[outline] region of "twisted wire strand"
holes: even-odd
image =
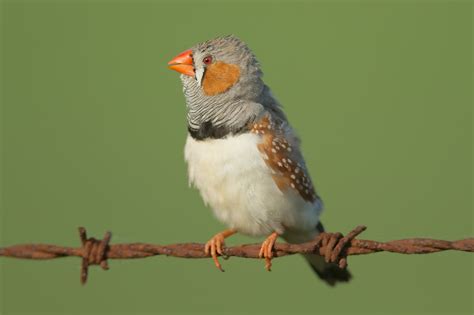
[[[104,270],[109,270],[108,259],[134,259],[162,255],[184,258],[210,258],[210,256],[204,253],[204,244],[198,243],[187,243],[164,245],[141,243],[110,244],[112,233],[107,231],[102,239],[88,238],[86,228],[80,227],[79,232],[82,247],[69,247],[45,244],[23,244],[4,247],[0,247],[0,256],[25,259],[45,260],[73,256],[82,258],[80,279],[82,284],[86,283],[88,276],[88,267],[94,265],[98,265]],[[359,234],[366,230],[366,226],[358,226],[345,236],[340,233],[321,233],[312,241],[300,244],[277,243],[274,248],[274,258],[288,255],[314,253],[324,256],[326,261],[338,264],[340,268],[347,268],[347,256],[369,254],[383,251],[402,254],[426,254],[449,250],[469,252],[474,252],[474,237],[455,241],[449,241],[424,238],[417,238],[397,240],[385,242],[355,239]],[[223,252],[223,257],[235,257],[259,259],[260,244],[246,244],[232,247],[224,247]]]

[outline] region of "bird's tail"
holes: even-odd
[[[319,277],[321,279],[331,286],[335,286],[337,283],[349,282],[352,277],[351,273],[346,269],[341,269],[337,264],[333,263],[327,263],[323,256],[317,255],[305,254],[304,256],[310,265],[313,270]],[[317,232],[312,234],[308,239],[302,238],[301,235],[288,235],[286,238],[288,242],[293,243],[299,243],[309,241],[314,238],[318,234],[325,231],[321,223],[319,223],[317,227]]]
[[[304,255],[304,256],[310,265],[313,270],[319,277],[321,279],[331,286],[335,286],[337,283],[350,281],[352,276],[350,272],[346,269],[342,269],[337,265],[333,263],[329,263],[325,262],[324,257],[317,255]]]

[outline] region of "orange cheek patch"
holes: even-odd
[[[205,73],[203,81],[203,89],[205,94],[209,96],[216,95],[224,92],[230,89],[239,79],[240,75],[240,71],[239,67],[233,64],[228,64],[221,62],[217,62],[213,64],[208,66]]]

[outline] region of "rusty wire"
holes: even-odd
[[[111,236],[110,232],[105,233],[103,239],[88,238],[85,228],[80,227],[79,233],[82,246],[77,248],[43,244],[28,244],[0,247],[0,256],[17,258],[42,260],[73,256],[82,258],[81,271],[81,283],[86,284],[89,266],[98,265],[104,270],[109,270],[107,259],[132,259],[163,255],[184,258],[210,258],[210,256],[204,253],[204,244],[196,243],[187,243],[164,245],[142,243],[110,244]],[[366,226],[358,226],[345,236],[340,233],[321,233],[315,240],[305,243],[299,244],[277,243],[274,248],[274,257],[279,257],[296,254],[314,253],[324,256],[326,261],[336,263],[342,268],[347,267],[347,256],[374,253],[384,251],[403,254],[426,254],[449,250],[474,252],[474,237],[456,241],[450,241],[422,238],[407,239],[384,242],[354,239],[365,230]],[[223,251],[223,257],[259,258],[260,244],[248,244],[232,247],[225,247]]]

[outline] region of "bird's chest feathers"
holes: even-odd
[[[246,133],[221,139],[210,139],[198,141],[189,136],[185,148],[185,158],[188,164],[188,172],[190,183],[198,188],[205,203],[210,206],[216,216],[219,220],[243,233],[254,235],[258,235],[270,232],[272,228],[268,226],[263,227],[257,222],[272,222],[266,218],[268,214],[262,206],[263,200],[269,196],[280,194],[270,175],[270,171],[263,160],[257,146],[260,136],[250,133]]]
[[[258,135],[246,133],[241,135],[231,136],[221,139],[209,139],[198,141],[189,136],[185,148],[185,158],[188,164],[189,180],[194,185],[200,190],[206,203],[210,203],[214,207],[222,207],[226,200],[236,202],[235,198],[241,194],[245,194],[248,190],[249,185],[254,185],[265,172],[265,178],[268,178],[268,169],[262,159],[257,147],[259,140]]]
[[[210,96],[216,95],[224,92],[228,90],[239,80],[240,74],[240,70],[237,65],[229,64],[222,62],[217,62],[208,66],[205,72],[202,84],[203,90],[205,95]]]
[[[287,187],[275,180],[275,176],[284,177],[284,173],[269,163],[273,157],[269,152],[261,151],[265,135],[257,131],[231,136],[220,139],[208,139],[199,141],[189,135],[185,147],[185,158],[188,164],[188,172],[190,183],[198,188],[205,203],[211,207],[218,219],[239,232],[251,235],[265,235],[274,231],[283,232],[283,226],[289,227],[312,228],[316,225],[320,207],[311,200],[303,198],[297,186],[293,186],[290,177]]]

